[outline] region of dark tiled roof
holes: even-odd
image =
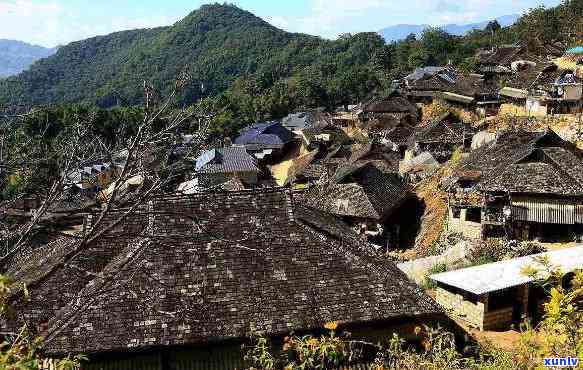
[[[349,229],[296,202],[295,196],[286,191],[250,191],[234,193],[210,193],[152,199],[149,206],[153,212],[130,215],[113,231],[94,244],[84,248],[70,260],[62,261],[63,252],[46,250],[44,266],[36,256],[22,264],[14,274],[25,281],[31,281],[29,302],[20,302],[17,309],[32,326],[45,328],[45,351],[51,355],[73,352],[91,353],[111,351],[119,352],[150,347],[209,343],[248,336],[256,330],[270,336],[318,328],[326,322],[361,323],[423,315],[442,315],[440,308],[389,261],[377,255]],[[44,274],[34,272],[35,266],[43,266]],[[83,273],[80,267],[92,273]]]
[[[482,181],[480,188],[486,191],[497,192],[526,193],[554,194],[569,195],[583,194],[583,187],[566,175],[555,166],[542,162],[528,162],[526,163],[518,163],[510,165],[494,178],[487,178]]]
[[[418,128],[411,139],[418,143],[433,143],[456,144],[463,144],[465,140],[473,134],[472,128],[467,124],[460,122],[451,122],[447,120],[441,120],[441,119],[431,123],[426,126]]]
[[[472,97],[477,97],[481,95],[496,94],[498,86],[490,82],[485,80],[482,76],[473,74],[465,74],[452,72],[444,78],[442,75],[437,74],[420,80],[414,83],[409,85],[409,89],[413,92],[418,91],[426,91],[445,92]]]
[[[234,140],[234,143],[238,145],[244,145],[247,149],[252,150],[275,149],[281,149],[284,145],[293,140],[293,133],[286,128],[282,126],[280,122],[274,121],[275,122],[259,123],[252,126],[243,131],[241,135]]]
[[[501,191],[571,195],[583,195],[583,162],[581,158],[581,152],[571,144],[563,140],[552,131],[538,132],[511,131],[500,135],[495,141],[482,147],[471,153],[469,157],[462,162],[457,174],[476,172],[480,174],[479,188],[488,191]]]
[[[317,188],[309,192],[305,197],[307,204],[313,207],[336,215],[381,220],[387,217],[411,195],[408,188],[398,177],[395,173],[385,173],[373,163],[365,162],[341,166],[335,175],[335,180],[326,185]]]
[[[206,151],[199,156],[196,161],[196,169],[197,173],[211,174],[218,173],[254,172],[258,173],[260,171],[255,159],[247,153],[245,147],[239,146],[230,146],[232,147],[216,148]]]
[[[496,48],[497,49],[493,51],[483,51],[477,55],[479,63],[483,64],[492,65],[508,65],[516,60],[521,59],[520,55],[524,54],[526,48],[519,46],[505,46]]]
[[[387,140],[397,145],[402,145],[407,144],[410,138],[414,132],[414,128],[409,126],[400,126],[392,129],[381,134],[382,139]]]
[[[373,113],[377,114],[390,113],[396,113],[411,114],[416,115],[417,111],[416,107],[407,99],[403,97],[399,96],[392,96],[387,98],[374,100],[364,105],[362,109],[363,113]]]

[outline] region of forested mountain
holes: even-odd
[[[333,42],[310,36],[283,32],[250,13],[229,5],[206,5],[172,26],[145,30],[125,31],[72,43],[59,49],[56,54],[33,65],[31,69],[16,77],[7,79],[0,88],[0,98],[15,103],[92,102],[102,106],[139,103],[141,96],[140,86],[145,78],[163,90],[172,84],[173,79],[186,68],[195,82],[185,98],[188,102],[202,95],[210,95],[223,91],[239,76],[251,74],[260,75],[264,84],[271,84],[279,78],[289,76],[296,71],[317,61],[340,68],[367,64],[377,48],[383,48],[383,41],[374,34]]]
[[[15,75],[26,69],[37,60],[50,56],[57,50],[43,47],[42,46],[32,45],[19,41],[0,39],[0,78]]]
[[[333,106],[357,102],[375,93],[388,91],[391,81],[420,66],[453,63],[461,68],[472,69],[473,55],[478,48],[519,42],[534,46],[548,41],[563,40],[568,46],[580,43],[583,38],[583,0],[567,0],[558,7],[547,9],[541,7],[530,10],[512,26],[503,27],[497,22],[490,22],[484,30],[472,30],[464,36],[451,35],[441,29],[431,28],[424,30],[421,36],[410,35],[403,40],[386,44],[378,33],[347,34],[333,41],[307,35],[289,33],[278,29],[250,13],[231,5],[205,5],[174,25],[154,29],[125,31],[72,43],[59,49],[55,55],[37,62],[28,71],[0,81],[0,107],[54,103],[91,103],[103,107],[136,105],[141,102],[143,80],[151,81],[163,96],[171,89],[176,77],[184,70],[189,72],[192,82],[181,98],[186,105],[202,97],[214,97],[230,116],[224,120],[244,122],[282,116],[290,110],[305,106]]]
[[[413,34],[420,38],[424,30],[432,27],[426,24],[399,24],[382,29],[379,33],[387,42],[397,41],[405,39],[408,35]],[[483,22],[466,24],[449,24],[438,26],[438,28],[452,35],[463,36],[473,30],[482,30],[486,28],[489,22],[487,20]],[[499,17],[495,19],[502,27],[506,27],[515,23],[519,16],[520,15],[508,15]]]

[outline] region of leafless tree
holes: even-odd
[[[28,171],[36,171],[44,164],[43,152],[55,153],[52,158],[57,174],[50,183],[37,184],[38,193],[24,192],[0,205],[3,216],[14,210],[15,204],[33,195],[41,200],[30,212],[20,214],[29,219],[16,225],[7,221],[6,217],[0,221],[0,230],[5,232],[0,238],[5,252],[0,256],[0,266],[29,246],[31,239],[38,230],[46,231],[61,217],[87,213],[87,208],[55,210],[55,205],[71,188],[71,174],[97,161],[113,163],[122,149],[124,159],[116,165],[115,177],[109,186],[97,195],[97,213],[92,220],[91,227],[85,232],[72,235],[77,239],[76,246],[68,257],[76,255],[86,246],[115,227],[136,210],[153,194],[164,190],[181,174],[178,166],[171,164],[169,158],[173,145],[180,141],[180,136],[186,127],[196,127],[189,150],[195,151],[201,148],[208,136],[209,126],[214,113],[200,101],[186,107],[178,107],[179,94],[190,81],[190,76],[184,73],[177,78],[171,95],[162,100],[150,83],[144,81],[144,114],[142,120],[123,145],[112,146],[90,132],[88,123],[80,118],[63,137],[67,140],[57,140],[52,148],[44,148],[41,140],[35,142],[30,138],[21,138],[29,141],[20,146],[26,152],[0,159],[4,181],[9,181],[15,175],[25,176]],[[0,118],[6,122],[0,135],[2,145],[7,136],[18,132],[10,128],[29,113],[22,115],[5,115]],[[128,183],[133,180],[142,184],[133,194],[127,195]],[[108,215],[123,204],[124,212],[112,222]],[[41,138],[50,130],[53,123],[48,120],[44,126],[39,128]],[[122,126],[120,130],[128,129]]]

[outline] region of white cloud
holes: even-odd
[[[0,38],[20,40],[46,46],[54,46],[98,35],[103,35],[122,30],[142,28],[149,28],[172,24],[179,18],[163,15],[155,15],[144,17],[125,17],[121,15],[117,15],[102,17],[87,17],[87,14],[76,14],[69,9],[60,5],[57,0],[46,1],[32,0],[0,0]]]
[[[520,13],[540,3],[555,5],[559,0],[467,0],[463,1],[455,0],[407,0],[403,1],[393,0],[309,0],[309,11],[307,15],[302,17],[279,16],[270,18],[277,21],[277,25],[286,29],[293,31],[315,34],[330,38],[334,38],[344,32],[353,32],[374,31],[395,24],[405,23],[410,24],[425,24],[438,25],[450,23],[461,24],[482,21],[504,15]]]

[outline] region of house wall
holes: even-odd
[[[477,239],[481,238],[482,227],[481,223],[474,222],[466,220],[467,214],[467,209],[463,208],[460,211],[460,217],[455,219],[454,215],[453,208],[449,206],[448,215],[448,221],[447,225],[448,231],[460,233],[469,238]]]
[[[436,301],[450,313],[450,315],[465,322],[469,325],[483,330],[484,328],[483,324],[487,306],[487,296],[479,296],[477,302],[472,302],[468,300],[460,294],[455,293],[448,290],[444,287],[438,287],[436,290]]]
[[[546,105],[542,104],[540,100],[528,98],[526,102],[526,110],[529,116],[546,116],[548,112],[547,107]]]
[[[509,289],[511,293],[510,301],[504,302],[496,302],[496,297],[490,294],[479,296],[475,302],[470,301],[467,297],[448,289],[448,287],[441,286],[436,289],[436,301],[449,311],[451,315],[465,322],[470,326],[485,330],[508,329],[512,324],[515,318],[513,313],[517,312],[521,314],[521,319],[528,313],[529,285],[524,285]],[[492,307],[495,303],[499,303],[499,308],[495,309]]]

